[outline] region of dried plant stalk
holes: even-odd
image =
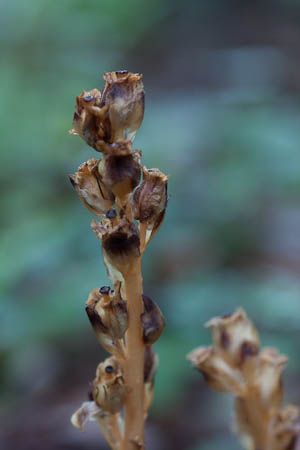
[[[234,314],[214,318],[205,324],[212,329],[214,346],[208,347],[200,347],[191,352],[187,357],[192,362],[192,366],[203,373],[205,380],[215,391],[232,393],[235,398],[236,431],[240,438],[245,450],[296,450],[296,440],[300,432],[299,419],[299,408],[289,404],[281,410],[283,393],[281,376],[288,358],[279,354],[275,348],[264,348],[260,350],[258,332],[241,307]]]
[[[141,268],[143,254],[148,244],[160,227],[164,218],[167,204],[167,176],[157,169],[148,169],[140,164],[141,152],[132,148],[133,139],[143,120],[144,106],[144,90],[141,75],[121,71],[104,74],[105,85],[101,92],[96,89],[85,91],[76,99],[76,106],[71,134],[78,135],[97,151],[103,154],[100,160],[92,158],[80,166],[75,174],[70,175],[70,180],[82,202],[90,212],[102,220],[90,223],[94,233],[101,243],[103,258],[112,287],[106,286],[92,290],[86,303],[86,312],[99,342],[112,356],[98,366],[93,384],[92,401],[84,403],[71,417],[72,424],[82,429],[86,419],[97,420],[107,442],[113,450],[133,450],[145,448],[144,439],[144,423],[153,397],[155,373],[158,361],[152,346],[162,333],[164,326],[164,320],[159,308],[150,298],[143,295],[142,273]],[[125,407],[125,424],[121,414]],[[141,172],[144,179],[140,185]]]

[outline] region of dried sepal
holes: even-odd
[[[94,331],[101,346],[112,354],[124,358],[124,352],[121,340],[126,332],[128,320],[127,315],[127,304],[122,298],[120,292],[120,284],[118,289],[114,295],[112,295],[110,289],[107,294],[103,292],[103,288],[92,290],[86,303],[86,311]]]
[[[104,155],[99,164],[98,169],[101,178],[103,178],[110,189],[116,197],[123,199],[133,191],[140,181],[140,173],[141,171],[139,162],[140,154],[137,150],[133,152],[127,151],[122,147],[118,146],[114,146],[114,150],[110,154]]]
[[[207,322],[204,326],[212,328],[213,340],[218,351],[228,363],[236,367],[242,367],[246,360],[257,355],[259,350],[259,337],[256,329],[242,308],[238,308],[234,314],[216,317]]]
[[[244,395],[245,391],[245,382],[244,378],[239,370],[233,368],[222,359],[214,347],[201,347],[197,348],[187,355],[187,359],[191,361],[193,367],[201,372],[209,386],[213,389],[220,392],[230,392],[240,396]]]
[[[95,417],[103,413],[102,409],[93,401],[88,401],[90,402],[86,402],[82,403],[81,407],[75,411],[75,412],[71,417],[71,422],[73,426],[78,428],[82,431],[84,431],[84,427],[85,423],[89,420],[95,420]]]
[[[155,352],[152,347],[148,346],[145,348],[144,371],[144,382],[146,383],[150,382],[154,382],[154,379],[159,362],[158,356]]]
[[[157,354],[155,352],[151,346],[147,346],[145,349],[144,372],[144,410],[145,420],[146,420],[148,413],[150,407],[153,399],[154,393],[154,380],[159,361]]]
[[[147,296],[143,295],[142,297],[145,311],[141,316],[142,323],[143,327],[143,338],[145,345],[151,345],[155,343],[161,335],[165,327],[165,321],[162,313],[160,309],[156,303]]]
[[[118,225],[114,226],[103,222],[92,221],[91,226],[95,235],[102,243],[103,257],[106,265],[112,274],[112,268],[120,272],[124,276],[130,269],[140,255],[139,247],[140,247],[139,233],[136,225],[125,218],[123,218]]]
[[[143,165],[143,182],[135,189],[132,200],[134,217],[140,222],[140,229],[143,230],[143,240],[142,247],[145,248],[148,243],[161,226],[164,218],[167,205],[168,196],[167,193],[167,183],[169,176],[165,175],[158,169],[148,169]]]
[[[93,399],[100,408],[113,414],[120,412],[125,402],[128,390],[125,384],[122,367],[118,359],[113,356],[108,358],[103,362],[98,365],[96,372],[96,376],[93,382]]]
[[[80,199],[90,212],[101,218],[108,211],[114,207],[114,196],[110,189],[104,182],[98,171],[98,165],[99,161],[91,157],[87,162],[83,163],[75,174],[69,175],[70,180]]]

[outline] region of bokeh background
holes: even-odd
[[[275,346],[290,358],[284,377],[286,401],[300,404],[299,374],[300,302],[300,2],[296,0],[212,0],[208,1],[72,0],[11,0],[0,3],[1,167],[1,246],[0,250],[1,310],[0,341],[1,418],[0,448],[27,450],[98,450],[107,448],[96,425],[91,422],[83,433],[72,427],[69,418],[85,398],[97,364],[105,355],[97,344],[84,311],[84,303],[90,290],[107,283],[98,244],[89,227],[92,217],[79,201],[66,176],[95,153],[78,138],[67,134],[72,122],[75,98],[82,90],[102,86],[101,72],[122,69],[143,73],[147,96],[145,119],[135,141],[136,148],[142,149],[144,164],[171,174],[169,189],[171,194],[166,221],[144,257],[145,292],[159,303],[167,321],[166,331],[156,346],[160,360],[155,399],[147,426],[148,448],[155,450],[239,450],[239,445],[230,431],[232,405],[230,397],[209,391],[200,374],[190,369],[184,355],[193,348],[210,343],[210,333],[202,326],[211,316],[233,311],[239,305],[244,307],[259,329],[263,344]]]

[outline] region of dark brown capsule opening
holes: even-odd
[[[244,362],[246,358],[250,357],[255,356],[258,354],[258,347],[257,345],[253,343],[248,341],[244,341],[241,346],[240,350],[241,354],[241,361]]]
[[[94,100],[94,96],[93,95],[89,95],[87,96],[86,96],[83,98],[85,102],[92,102],[90,101]]]
[[[114,372],[114,370],[113,366],[109,365],[105,367],[105,372],[109,374],[110,374]]]
[[[105,250],[112,255],[119,255],[133,253],[138,256],[139,247],[140,243],[138,235],[134,234],[130,236],[127,235],[127,233],[119,231],[121,232],[116,232],[112,235],[105,241],[103,245]]]
[[[110,287],[108,286],[103,286],[99,289],[99,293],[104,295],[108,295],[110,292]]]
[[[110,219],[114,219],[117,215],[117,211],[114,209],[109,210],[107,211],[105,217],[106,215],[106,218]]]
[[[225,349],[229,347],[230,343],[230,338],[227,332],[225,331],[223,331],[220,338],[220,342],[221,346]]]

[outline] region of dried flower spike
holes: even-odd
[[[158,363],[158,359],[151,345],[160,337],[165,325],[163,316],[158,306],[149,297],[143,296],[142,274],[141,269],[143,252],[149,242],[162,224],[167,203],[167,177],[157,169],[143,169],[143,183],[139,186],[141,175],[141,151],[132,149],[132,142],[142,122],[144,113],[144,89],[140,74],[122,71],[104,73],[105,85],[101,92],[97,89],[82,92],[77,98],[71,133],[79,136],[94,149],[103,153],[102,160],[88,159],[70,179],[84,205],[102,221],[93,220],[91,226],[95,235],[101,242],[103,260],[114,291],[108,286],[92,290],[86,303],[86,311],[99,343],[113,356],[98,365],[96,377],[94,381],[91,401],[83,404],[72,417],[72,424],[82,427],[85,420],[94,418],[98,423],[109,446],[114,450],[134,450],[144,448],[144,424],[154,393],[154,378]],[[123,425],[121,415],[123,407],[125,420]],[[135,224],[134,215],[139,224]]]
[[[239,308],[234,314],[214,318],[205,325],[212,328],[215,347],[201,347],[191,352],[187,357],[191,361],[193,366],[204,374],[205,379],[212,388],[219,391],[232,393],[235,397],[236,429],[246,450],[295,450],[294,445],[296,439],[300,432],[300,428],[297,422],[299,414],[299,408],[289,405],[281,410],[283,395],[281,376],[287,361],[286,357],[278,354],[277,349],[265,348],[259,352],[259,339],[257,331],[243,310]]]

